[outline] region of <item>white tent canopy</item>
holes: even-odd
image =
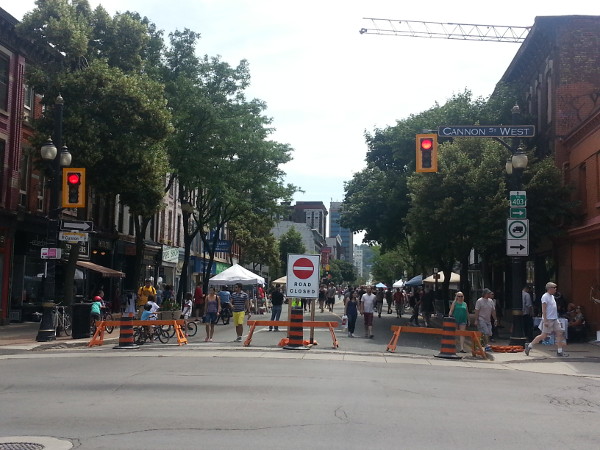
[[[287,282],[287,276],[283,276],[273,281],[272,280],[272,284],[286,284]]]
[[[450,279],[450,283],[459,283],[460,281],[460,275],[456,273],[452,273]],[[434,284],[436,280],[434,279],[434,275],[432,275],[423,280],[424,283],[430,283]],[[437,279],[438,284],[443,283],[445,279],[444,277],[444,273],[439,271],[438,276],[439,276],[438,281]]]
[[[393,283],[393,288],[400,288],[404,286],[404,281],[401,279]]]
[[[209,279],[209,285],[232,285],[237,283],[241,283],[245,285],[255,284],[264,285],[265,283],[264,278],[246,269],[238,264],[234,264],[234,265],[215,276]]]

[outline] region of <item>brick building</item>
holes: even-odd
[[[537,132],[535,149],[539,156],[552,155],[558,168],[562,171],[564,183],[573,187],[573,200],[578,203],[575,222],[569,225],[564,236],[543,248],[534,249],[530,257],[533,268],[537,299],[544,291],[544,285],[549,280],[556,280],[563,295],[570,301],[583,306],[592,331],[600,329],[600,307],[590,300],[590,292],[600,286],[600,16],[559,16],[555,17],[537,17],[531,31],[505,73],[501,81],[517,86],[522,95],[519,103],[522,110],[534,118]]]

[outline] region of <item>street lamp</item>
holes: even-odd
[[[58,220],[60,209],[59,200],[60,180],[62,172],[62,167],[70,166],[72,157],[67,148],[62,141],[63,112],[64,100],[59,94],[55,100],[54,117],[54,143],[50,137],[40,150],[42,158],[49,163],[51,171],[51,185],[50,208],[48,214],[47,240],[48,246],[58,246]],[[36,339],[40,343],[56,339],[56,331],[54,326],[53,313],[55,305],[55,290],[56,259],[48,259],[44,289],[43,313]],[[59,154],[57,147],[61,149]]]
[[[511,283],[512,327],[510,339],[510,345],[517,345],[524,346],[526,341],[523,328],[522,297],[522,289],[524,285],[524,260],[522,256],[511,256]],[[510,147],[512,155],[506,163],[506,172],[511,177],[514,191],[520,191],[522,187],[522,175],[528,164],[528,158],[524,151],[525,149],[519,138],[514,138]],[[512,108],[513,120],[513,124],[517,124],[520,120],[520,110],[517,104]]]

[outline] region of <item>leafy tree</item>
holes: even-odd
[[[288,254],[305,254],[306,249],[303,243],[301,234],[292,226],[288,231],[281,236],[279,240],[279,250],[281,266],[282,269],[281,274],[283,275],[287,273],[287,264]]]
[[[39,93],[44,95],[43,102],[47,108],[41,120],[35,123],[36,133],[35,143],[39,143],[48,136],[53,128],[52,103],[59,92],[65,100],[64,137],[72,151],[74,165],[87,167],[87,181],[97,194],[105,196],[111,200],[118,194],[121,202],[128,205],[135,218],[137,260],[133,281],[137,283],[141,274],[145,231],[152,217],[162,206],[164,182],[168,167],[164,142],[171,130],[170,120],[162,85],[149,77],[149,67],[156,62],[160,35],[147,21],[134,14],[117,14],[111,18],[101,6],[92,11],[86,0],[37,0],[36,9],[26,15],[17,29],[21,36],[38,44],[54,47],[58,58],[48,63],[28,66],[28,83]]]
[[[336,259],[329,262],[333,273],[339,273],[339,279],[334,280],[338,284],[345,282],[348,283],[355,283],[357,276],[356,269],[352,263],[342,260]]]
[[[404,254],[399,250],[394,250],[383,253],[376,247],[374,249],[374,258],[371,272],[373,279],[384,283],[389,286],[402,277],[402,275],[407,268]]]
[[[235,241],[241,247],[240,260],[241,264],[252,264],[255,270],[260,265],[267,265],[276,269],[279,267],[279,253],[276,239],[270,231],[275,223],[272,217],[262,213],[252,212],[229,223],[228,228]]]

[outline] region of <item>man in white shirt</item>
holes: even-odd
[[[373,294],[371,285],[366,288],[366,293],[362,295],[360,302],[360,314],[364,316],[365,336],[367,338],[374,338],[374,335],[372,334],[373,320],[373,316],[376,296]]]
[[[533,346],[546,338],[550,334],[554,331],[556,338],[557,348],[557,356],[562,357],[570,356],[567,353],[563,352],[563,348],[566,344],[565,335],[559,321],[557,305],[553,294],[556,292],[557,286],[554,282],[548,282],[546,285],[546,293],[541,297],[542,309],[542,333],[531,342],[525,345],[525,354],[528,356]]]
[[[497,323],[497,319],[494,301],[490,297],[492,293],[489,289],[485,288],[482,293],[482,297],[477,300],[475,306],[475,322],[479,330],[482,334],[486,351],[491,350],[488,346],[488,341],[492,336],[492,327],[491,318],[493,317],[495,322]]]

